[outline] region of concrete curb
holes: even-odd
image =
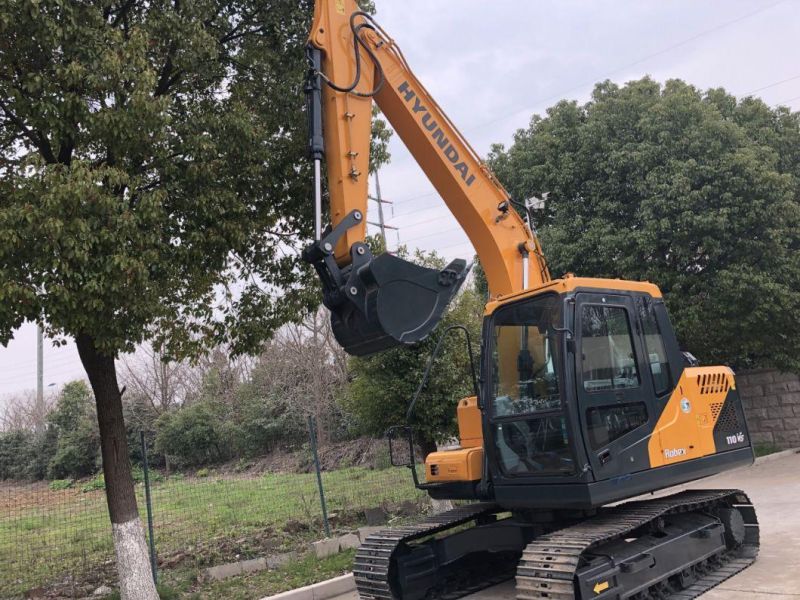
[[[352,573],[348,574],[308,586],[285,592],[269,597],[262,598],[262,600],[327,600],[356,590],[355,582]]]
[[[756,465],[786,457],[795,454],[800,454],[800,448],[793,448],[782,451],[770,454],[756,458],[755,463]]]

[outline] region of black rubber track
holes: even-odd
[[[390,582],[390,564],[393,553],[398,549],[399,545],[469,523],[477,518],[503,511],[499,506],[489,503],[477,503],[463,506],[432,516],[417,524],[383,530],[367,537],[356,553],[353,570],[356,585],[361,598],[370,599],[390,600],[394,597]],[[477,586],[473,584],[456,595],[447,592],[447,598],[462,596],[493,584],[489,582],[484,585]]]
[[[599,545],[621,537],[653,520],[669,514],[709,509],[716,505],[735,506],[742,512],[747,526],[745,541],[741,547],[718,558],[715,568],[683,590],[654,590],[650,597],[667,600],[689,600],[697,597],[750,565],[758,553],[758,526],[753,507],[746,495],[738,490],[703,490],[683,492],[659,499],[630,502],[605,509],[596,517],[537,538],[527,546],[517,567],[517,597],[521,600],[586,600],[575,596],[574,578],[582,553]],[[368,537],[356,553],[353,571],[360,598],[372,600],[393,600],[397,598],[391,583],[393,555],[402,544],[444,532],[505,510],[493,503],[477,503],[460,507],[428,518],[418,524],[383,530]],[[463,596],[510,578],[505,570],[478,582],[465,577],[462,585],[441,591],[438,597],[449,600]]]
[[[663,585],[651,588],[651,593],[644,593],[641,597],[668,600],[689,600],[695,598],[749,566],[755,560],[759,546],[759,531],[754,509],[747,495],[738,490],[701,490],[683,492],[658,499],[631,502],[605,509],[596,517],[538,538],[527,546],[518,566],[516,581],[518,600],[587,600],[576,595],[575,574],[581,562],[581,554],[602,544],[618,539],[656,519],[672,514],[709,510],[717,506],[734,506],[742,512],[746,527],[745,540],[739,548],[725,553],[705,565],[710,571],[684,589],[679,590]],[[610,590],[602,595],[615,598],[626,590]]]

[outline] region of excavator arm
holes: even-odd
[[[466,233],[478,253],[493,297],[505,296],[551,280],[541,249],[531,228],[512,207],[510,197],[411,70],[396,44],[369,14],[360,11],[354,0],[318,0],[316,4],[308,48],[310,68],[306,89],[309,99],[309,147],[315,164],[317,219],[321,213],[320,165],[324,156],[326,162],[331,224],[323,233],[318,225],[317,241],[305,251],[305,258],[314,265],[323,282],[324,302],[331,310],[336,338],[351,354],[368,354],[402,343],[413,343],[425,337],[437,324],[467,273],[466,261],[453,261],[443,272],[424,268],[387,254],[373,258],[365,242],[372,104],[377,104]]]

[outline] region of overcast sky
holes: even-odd
[[[609,79],[621,83],[649,75],[660,81],[679,77],[703,89],[722,86],[737,96],[758,95],[770,104],[785,104],[800,111],[800,64],[797,60],[800,35],[800,0],[491,0],[377,0],[377,19],[401,47],[411,67],[479,153],[486,155],[492,143],[509,143],[515,130],[526,126],[532,116],[564,98],[586,101],[595,82]],[[399,242],[453,257],[469,258],[474,251],[404,146],[396,139],[391,144],[392,162],[380,172],[383,196],[396,202],[386,215],[390,224],[399,227]],[[0,347],[0,395],[35,387],[35,328],[24,326],[7,348]],[[45,343],[45,384],[60,384],[84,375],[74,345],[56,349]],[[397,234],[389,234],[390,247],[396,245]]]

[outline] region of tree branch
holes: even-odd
[[[23,120],[13,113],[10,110],[4,102],[0,99],[0,107],[9,119],[34,145],[39,151],[47,162],[51,164],[58,162],[49,143],[44,136],[40,132],[31,130],[24,122]]]

